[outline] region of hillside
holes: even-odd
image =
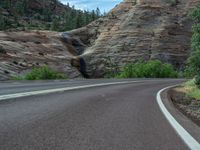
[[[77,10],[73,7],[71,7],[68,5],[64,5],[57,0],[1,0],[0,3],[0,30],[12,29],[13,30],[24,30],[29,29],[46,30],[63,31],[70,30],[84,26],[93,21],[99,17],[100,17],[100,13],[98,9],[95,11],[90,12],[86,11]]]
[[[131,0],[125,0],[117,6],[109,13],[107,17],[99,19],[85,27],[69,32],[72,34],[79,36],[83,42],[87,45],[82,55],[78,56],[86,61],[85,67],[87,75],[93,77],[103,77],[109,72],[117,70],[125,64],[134,62],[141,60],[159,59],[163,62],[171,63],[177,69],[183,70],[188,56],[190,52],[190,41],[192,33],[192,22],[187,15],[189,11],[200,3],[200,0],[179,0],[174,1],[168,0],[139,0],[135,1]]]
[[[179,1],[163,0],[125,0],[109,12],[107,16],[100,18],[86,26],[65,33],[42,31],[0,32],[0,79],[7,79],[14,75],[22,74],[35,66],[47,65],[67,74],[71,78],[84,76],[93,78],[98,77],[103,77],[109,72],[117,70],[126,63],[134,62],[141,60],[159,59],[163,62],[171,63],[177,69],[183,69],[190,50],[190,41],[192,33],[192,22],[187,16],[188,11],[200,4],[200,0],[183,0]]]

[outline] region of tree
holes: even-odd
[[[190,71],[194,73],[196,75],[195,80],[197,86],[200,87],[200,7],[197,7],[193,9],[189,14],[189,15],[194,21],[195,22],[192,29],[193,29],[192,43],[192,51],[190,56],[188,60],[189,68],[190,66]]]
[[[5,9],[10,9],[11,8],[11,4],[12,4],[11,0],[1,0],[0,2],[0,6]]]
[[[0,13],[0,30],[5,30],[6,25],[5,20],[5,19]]]
[[[65,11],[64,16],[64,26],[63,30],[66,30],[67,31],[71,29],[70,24],[70,16],[71,12],[69,11]]]
[[[54,18],[51,25],[51,30],[56,31],[60,30],[59,29],[59,20],[56,18]]]
[[[101,15],[100,9],[97,7],[96,12],[96,16],[98,19]]]
[[[23,2],[19,1],[17,1],[15,5],[15,8],[16,12],[20,14],[21,15],[23,15],[25,12],[25,10]]]
[[[76,17],[77,20],[76,21],[77,25],[75,26],[78,28],[83,27],[81,26],[85,25],[85,23],[84,14],[82,12],[78,12],[77,16]]]
[[[97,9],[92,11],[88,11],[76,10],[74,6],[70,7],[69,3],[65,6],[63,6],[63,9],[57,9],[63,5],[59,5],[59,0],[39,0],[38,3],[42,6],[38,7],[32,7],[30,1],[31,0],[0,0],[0,7],[2,11],[9,12],[7,16],[5,12],[4,15],[0,12],[1,14],[0,26],[0,30],[4,30],[6,29],[20,27],[24,26],[25,28],[30,27],[32,27],[29,29],[40,29],[62,31],[70,30],[85,26],[86,25],[100,17],[101,15],[100,9],[98,7]]]
[[[91,17],[92,17],[92,21],[94,21],[96,18],[96,14],[94,10],[92,10]]]

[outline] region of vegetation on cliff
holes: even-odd
[[[199,124],[200,112],[199,114],[200,106],[200,7],[195,7],[189,14],[190,17],[194,20],[194,24],[192,28],[193,30],[193,34],[191,42],[191,46],[192,50],[190,57],[188,59],[188,65],[186,69],[186,73],[190,76],[195,78],[186,82],[180,86],[173,89],[171,95],[172,101],[177,105],[179,109],[192,119],[193,121],[197,121]]]
[[[192,46],[192,51],[191,55],[188,60],[189,67],[191,72],[195,75],[195,82],[199,89],[200,87],[200,7],[197,7],[193,9],[189,14],[189,15],[195,22],[192,29],[193,29],[192,43],[191,48]]]
[[[193,80],[195,79],[191,80],[183,84],[184,88],[186,93],[189,97],[194,98],[198,100],[200,100],[200,90],[195,84],[195,80]]]
[[[18,29],[22,30],[27,29],[47,30],[60,31],[65,31],[70,30],[84,26],[100,17],[101,15],[100,11],[97,7],[97,9],[90,12],[88,11],[77,10],[73,7],[70,7],[68,3],[68,5],[64,5],[57,0],[1,0],[0,3],[0,30],[14,29]]]

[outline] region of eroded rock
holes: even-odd
[[[109,12],[108,16],[101,18],[85,27],[69,32],[72,34],[79,37],[83,43],[87,46],[84,52],[80,57],[84,59],[86,63],[86,72],[91,77],[103,77],[109,70],[116,69],[112,66],[120,67],[124,64],[141,60],[158,59],[164,62],[171,63],[177,69],[183,69],[187,58],[190,52],[190,41],[192,33],[191,31],[192,21],[187,17],[187,13],[190,9],[199,4],[200,0],[178,0],[173,3],[167,0],[139,0],[135,1],[131,0],[125,0]]]
[[[69,51],[73,51],[73,46],[71,50],[69,45],[62,41],[60,34],[55,32],[40,31],[27,31],[23,32],[0,32],[0,48],[6,49],[6,53],[0,53],[0,80],[8,79],[14,75],[20,75],[28,71],[34,67],[38,67],[40,66],[47,65],[52,68],[67,75],[69,78],[73,78],[82,77],[81,73],[75,67],[71,66],[71,60],[75,56]]]

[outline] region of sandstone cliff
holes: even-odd
[[[5,80],[15,75],[21,75],[26,72],[35,67],[46,65],[60,72],[67,74],[69,78],[81,77],[81,75],[77,69],[71,66],[71,60],[74,56],[69,52],[65,44],[60,37],[60,34],[55,32],[40,31],[26,31],[22,32],[0,32],[0,80]]]
[[[187,16],[188,11],[199,4],[200,0],[135,0],[125,0],[117,6],[105,17],[98,20],[83,28],[77,30],[71,31],[71,33],[80,37],[80,38],[87,46],[80,58],[84,59],[86,63],[86,74],[92,77],[103,77],[108,71],[119,67],[126,63],[133,62],[140,60],[158,59],[173,64],[175,68],[182,69],[190,51],[191,28],[192,24],[191,20]]]

